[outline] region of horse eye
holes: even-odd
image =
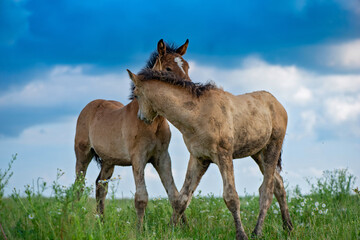
[[[136,95],[133,97],[136,99],[138,99],[138,96]]]
[[[167,66],[166,71],[172,71],[172,69],[168,67]]]

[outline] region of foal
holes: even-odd
[[[165,188],[173,208],[178,195],[178,191],[174,183],[171,168],[171,162],[168,150],[171,135],[167,121],[164,117],[157,117],[150,125],[145,123],[137,118],[139,107],[136,99],[131,98],[131,102],[125,106],[119,102],[98,99],[87,104],[80,114],[77,121],[75,140],[76,168],[77,181],[85,176],[89,164],[93,156],[101,166],[101,170],[96,182],[96,189],[97,211],[101,216],[104,212],[104,204],[108,186],[107,181],[103,181],[111,178],[115,165],[126,166],[132,166],[136,186],[135,201],[135,206],[137,213],[139,226],[142,225],[144,215],[148,200],[148,194],[146,188],[144,176],[144,169],[147,163],[151,163],[158,173]],[[188,39],[183,45],[178,48],[165,44],[162,39],[158,42],[157,51],[151,57],[147,64],[146,68],[150,68],[172,72],[175,75],[190,80],[188,73],[188,64],[182,57],[186,52],[188,45]]]
[[[215,163],[219,168],[223,182],[223,198],[234,219],[237,239],[247,239],[240,217],[240,202],[235,187],[233,164],[233,159],[250,156],[255,160],[264,176],[263,183],[259,189],[260,195],[260,211],[257,223],[253,235],[260,235],[265,217],[272,200],[274,192],[280,206],[284,225],[288,230],[292,230],[292,223],[290,218],[286,200],[286,194],[282,179],[279,173],[281,168],[281,159],[280,155],[287,124],[287,112],[272,94],[264,91],[256,92],[235,96],[218,88],[212,84],[203,84],[188,82],[167,73],[145,69],[138,76],[128,71],[130,77],[135,85],[134,95],[138,98],[140,116],[144,121],[152,122],[158,114],[165,117],[183,134],[184,141],[190,153],[190,158],[184,184],[181,190],[173,212],[173,222],[176,224],[190,203],[192,196],[202,177],[208,168],[210,163]]]

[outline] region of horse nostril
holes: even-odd
[[[148,119],[144,119],[144,122],[147,124],[151,124],[152,122],[152,121]]]

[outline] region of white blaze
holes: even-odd
[[[180,57],[175,57],[174,60],[177,64],[184,74],[186,74],[182,67],[183,63]]]

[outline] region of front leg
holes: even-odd
[[[235,186],[234,173],[233,164],[233,160],[231,155],[226,153],[219,153],[216,160],[222,177],[223,183],[223,198],[226,205],[229,210],[233,216],[234,221],[236,230],[236,239],[238,240],[242,239],[243,240],[247,240],[248,238],[245,232],[241,221],[240,214],[240,201]]]
[[[174,212],[176,204],[179,196],[179,193],[174,181],[171,168],[171,160],[168,152],[167,150],[162,152],[161,156],[158,158],[152,163],[159,175],[162,183],[167,193],[168,197],[173,209]],[[187,225],[186,217],[184,213],[182,216],[182,222]]]
[[[137,156],[132,159],[132,166],[135,183],[136,187],[135,198],[135,206],[137,214],[138,220],[138,229],[142,230],[143,220],[144,216],[146,207],[148,202],[148,194],[146,188],[144,174],[144,169],[146,165],[146,158],[144,157]]]
[[[190,203],[192,196],[202,177],[208,168],[210,163],[210,162],[200,160],[191,155],[190,154],[190,159],[188,165],[185,181],[179,195],[178,199],[175,204],[172,220],[173,224],[176,225],[186,209]]]

